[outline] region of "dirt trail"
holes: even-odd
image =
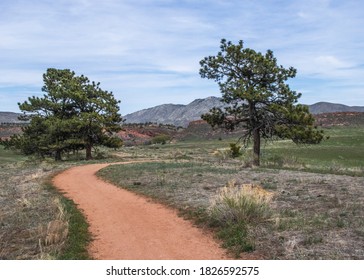
[[[94,173],[110,164],[92,164],[69,169],[55,177],[53,182],[58,189],[64,192],[66,196],[72,199],[85,214],[90,225],[90,231],[94,237],[89,250],[94,259],[127,259],[131,260],[142,259],[226,259],[227,257],[223,249],[212,239],[210,235],[195,227],[189,222],[177,216],[176,212],[159,204],[150,202],[145,198],[98,179]]]

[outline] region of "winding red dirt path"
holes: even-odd
[[[90,226],[89,230],[94,238],[89,247],[89,252],[93,258],[107,260],[113,259],[117,260],[126,259],[130,260],[145,259],[171,259],[175,260],[206,259],[228,259],[225,251],[214,241],[210,235],[195,227],[189,222],[177,216],[177,212],[159,204],[148,201],[147,199],[103,181],[96,177],[95,173],[110,164],[92,164],[69,169],[55,177],[53,181],[54,185],[68,197],[72,199],[84,213]]]

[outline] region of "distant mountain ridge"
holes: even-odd
[[[126,123],[146,123],[150,122],[154,123],[171,124],[185,127],[192,121],[199,120],[202,114],[207,113],[212,107],[223,107],[224,104],[219,97],[209,97],[204,99],[197,99],[186,105],[164,104],[125,115],[124,118]],[[332,113],[339,112],[364,112],[364,106],[350,106],[326,102],[319,102],[308,106],[312,114]]]
[[[178,126],[186,127],[191,121],[200,119],[201,115],[208,112],[211,108],[216,107],[222,107],[223,105],[220,98],[214,97],[210,97],[203,99],[197,99],[187,105],[183,105],[167,104],[157,106],[132,113],[124,116],[125,122],[128,123],[143,123],[150,122],[154,123],[171,124]]]
[[[126,123],[146,123],[153,122],[151,123],[171,124],[178,126],[187,127],[190,122],[193,121],[200,120],[201,115],[208,112],[212,107],[224,107],[224,103],[222,103],[220,98],[216,97],[209,97],[202,99],[197,99],[187,105],[175,104],[165,104],[142,110],[126,115],[123,117]],[[343,112],[364,112],[364,106],[347,106],[342,104],[338,104],[326,102],[320,102],[310,105],[308,105],[309,109],[312,114],[332,113]],[[23,123],[17,118],[22,114],[10,112],[0,112],[0,123]]]
[[[364,106],[349,106],[341,104],[332,103],[326,102],[319,102],[308,106],[310,107],[309,108],[309,109],[312,114],[332,113],[343,112],[364,112]]]
[[[8,112],[0,112],[0,123],[24,123],[24,121],[21,121],[17,118],[21,115],[20,113]]]

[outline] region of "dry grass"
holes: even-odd
[[[328,174],[324,175],[302,172],[285,171],[281,170],[275,176],[271,176],[271,181],[275,182],[275,189],[276,195],[272,205],[274,212],[274,225],[269,228],[259,227],[256,233],[259,250],[269,252],[269,258],[288,259],[364,259],[364,207],[364,177],[357,178],[348,176],[332,175]]]
[[[274,194],[262,188],[260,185],[248,184],[237,185],[235,181],[229,181],[225,186],[218,191],[217,195],[212,198],[210,207],[208,208],[208,212],[212,218],[215,221],[222,225],[227,225],[231,223],[241,223],[241,222],[249,224],[257,223],[268,218],[271,213],[269,204]]]
[[[52,247],[56,248],[56,252],[61,250],[69,232],[68,215],[58,197],[51,202],[59,209],[57,215],[54,220],[51,221],[46,224],[41,224],[38,226],[39,238],[39,248],[41,252],[41,259],[48,259],[53,257],[48,253],[44,252],[44,250],[48,251],[47,250]]]
[[[44,189],[42,185],[42,180],[52,172],[53,168],[45,164],[37,165],[21,162],[12,164],[4,164],[0,165],[0,202],[1,206],[0,215],[0,259],[53,259],[61,250],[68,233],[67,215],[57,196]]]
[[[216,227],[217,236],[223,240],[223,246],[227,248],[239,258],[241,253],[251,251],[255,249],[255,239],[253,233],[256,226],[267,221],[272,213],[269,205],[273,197],[273,193],[262,188],[261,186],[252,184],[246,184],[238,185],[234,180],[228,182],[224,187],[220,189],[216,195],[212,198],[211,203],[207,210],[210,225]]]

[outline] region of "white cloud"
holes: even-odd
[[[30,86],[37,86],[42,83],[42,77],[43,71],[31,70],[7,69],[0,69],[0,87],[6,87],[14,85],[24,85],[25,87]]]
[[[219,49],[219,39],[225,38],[234,42],[243,39],[246,46],[263,52],[267,49],[272,49],[282,65],[298,68],[297,84],[302,91],[315,93],[318,101],[327,96],[335,85],[344,92],[343,86],[347,88],[345,102],[351,94],[357,103],[364,103],[364,98],[359,95],[364,68],[364,5],[358,1],[330,1],[326,0],[292,1],[285,0],[279,1],[175,1],[169,0],[139,1],[127,0],[123,1],[111,0],[99,1],[93,0],[27,1],[23,0],[13,1],[7,0],[0,3],[2,14],[0,21],[0,91],[2,100],[7,90],[23,92],[29,86],[40,89],[42,85],[42,75],[48,67],[69,68],[94,80],[100,81],[104,89],[123,94],[121,99],[125,101],[139,99],[153,103],[189,102],[193,99],[218,93],[218,86],[212,81],[204,81],[198,76],[199,60],[208,55],[215,55]],[[143,108],[144,104],[133,102],[126,110],[130,111]],[[317,86],[311,79],[319,79],[321,86]],[[0,111],[5,102],[0,99]],[[337,96],[342,96],[337,90]]]
[[[342,61],[335,57],[330,55],[323,55],[315,58],[316,64],[314,67],[316,68],[317,67],[321,68],[328,69],[328,71],[340,68],[346,67],[350,67],[351,65],[343,61]]]

